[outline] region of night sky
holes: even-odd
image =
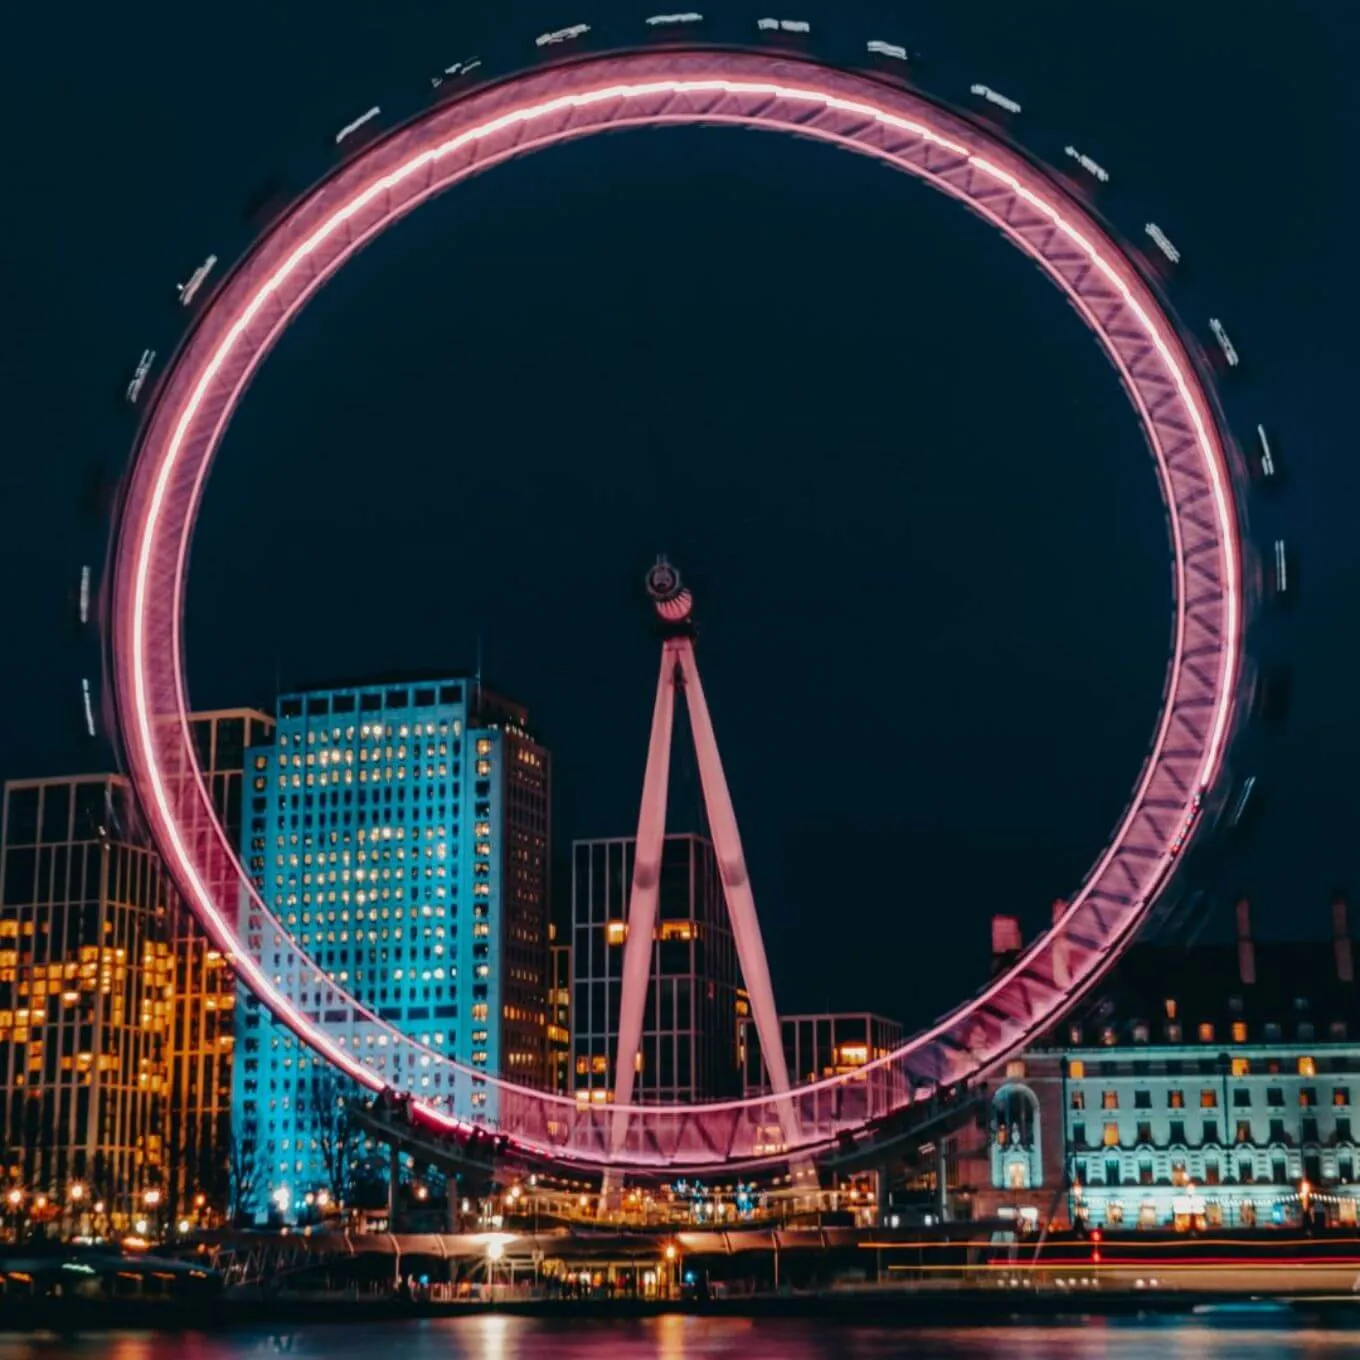
[[[597,138],[492,171],[402,223],[345,270],[285,337],[249,392],[224,444],[197,535],[189,602],[190,692],[198,705],[268,704],[277,683],[473,666],[480,642],[487,679],[524,702],[556,759],[557,838],[633,833],[657,666],[639,582],[656,551],[669,552],[700,594],[700,661],[744,836],[780,1003],[787,1009],[870,1006],[918,1023],[959,997],[984,971],[989,915],[1006,910],[1037,929],[1054,897],[1072,891],[1119,816],[1152,732],[1170,636],[1169,549],[1150,458],[1111,368],[1059,294],[1021,256],[955,205],[868,161],[774,136],[695,128]],[[1330,887],[1360,881],[1355,786],[1360,724],[1354,693],[1360,468],[1348,408],[1357,358],[1342,240],[1356,120],[1345,88],[1360,10],[1331,0],[1244,3],[799,4],[787,12],[814,22],[814,50],[854,53],[871,36],[908,44],[924,88],[959,100],[980,79],[1025,103],[1016,135],[1051,160],[1072,140],[1112,171],[1098,204],[1129,238],[1155,218],[1186,255],[1172,295],[1189,326],[1222,316],[1246,361],[1223,395],[1240,436],[1264,419],[1292,478],[1286,501],[1249,507],[1258,540],[1283,533],[1302,550],[1299,609],[1261,631],[1261,647],[1297,668],[1290,723],[1243,752],[1265,795],[1256,834],[1219,871],[1216,894],[1251,893],[1263,936],[1319,932]],[[6,640],[0,777],[97,768],[109,758],[83,739],[79,676],[92,665],[71,618],[80,564],[100,557],[103,529],[81,506],[92,468],[121,466],[135,427],[117,396],[144,344],[166,351],[181,320],[172,289],[211,250],[230,260],[250,240],[241,209],[273,175],[300,189],[325,169],[333,131],[374,103],[415,109],[429,73],[473,54],[503,72],[532,61],[534,33],[586,19],[613,42],[644,34],[645,4],[485,5],[486,19],[445,3],[246,0],[216,11],[162,2],[128,6],[27,6],[8,17],[2,78],[12,195],[4,261],[6,431],[0,450],[0,636]],[[672,824],[685,830],[695,805],[692,763],[678,756]],[[726,5],[725,32],[754,33],[759,10]]]

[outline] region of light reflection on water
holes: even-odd
[[[244,1331],[223,1335],[137,1332],[94,1334],[79,1338],[0,1336],[0,1360],[272,1360],[272,1356],[314,1360],[600,1360],[896,1360],[1023,1360],[1212,1360],[1349,1360],[1360,1352],[1360,1333],[1296,1329],[1216,1328],[1199,1324],[1120,1324],[1090,1318],[1064,1326],[933,1329],[852,1327],[799,1319],[763,1320],[669,1316],[632,1322],[598,1322],[485,1315],[475,1317],[390,1323],[309,1326],[294,1330]]]

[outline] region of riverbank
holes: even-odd
[[[406,1320],[499,1314],[569,1321],[637,1320],[672,1314],[731,1318],[812,1319],[833,1324],[968,1328],[1040,1322],[1079,1323],[1082,1319],[1193,1318],[1219,1325],[1308,1326],[1360,1330],[1360,1295],[1250,1297],[1234,1294],[1175,1291],[1101,1291],[1075,1296],[1055,1291],[871,1289],[867,1288],[667,1302],[630,1299],[515,1299],[437,1303],[386,1299],[222,1297],[193,1303],[139,1299],[8,1299],[0,1307],[0,1333],[56,1332],[62,1334],[148,1328],[159,1331],[216,1332],[259,1327],[299,1327],[325,1323],[379,1324]]]

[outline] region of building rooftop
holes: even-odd
[[[1133,946],[1088,1001],[1052,1031],[1048,1044],[1104,1046],[1185,1044],[1204,1045],[1335,1042],[1360,1037],[1360,990],[1355,981],[1354,943],[1349,935],[1346,904],[1339,898],[1332,906],[1332,939],[1310,942],[1265,943],[1252,940],[1247,903],[1237,906],[1238,939],[1233,943],[1180,946],[1150,943]]]

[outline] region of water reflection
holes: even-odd
[[[135,1333],[24,1337],[0,1335],[0,1360],[262,1360],[279,1355],[316,1360],[378,1360],[398,1353],[403,1360],[724,1360],[1014,1360],[1021,1356],[1047,1360],[1344,1360],[1360,1353],[1360,1334],[1338,1331],[1217,1328],[1199,1324],[1127,1324],[1088,1319],[1061,1326],[915,1330],[900,1328],[845,1327],[800,1320],[760,1320],[671,1316],[628,1322],[541,1320],[486,1314],[472,1317],[380,1324],[314,1326],[294,1330],[246,1331],[225,1335]]]

